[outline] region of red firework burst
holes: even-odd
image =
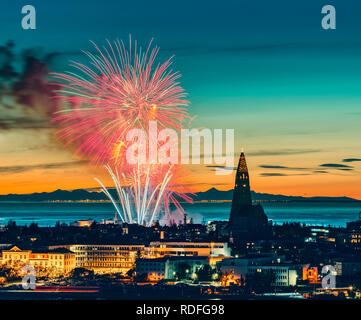
[[[56,114],[53,121],[59,125],[59,138],[67,144],[75,146],[77,153],[90,159],[92,164],[98,165],[114,163],[124,165],[124,151],[126,147],[126,135],[130,129],[139,128],[148,132],[149,121],[154,120],[159,124],[159,129],[164,128],[181,129],[183,123],[189,116],[186,108],[189,103],[185,98],[186,94],[178,82],[180,75],[170,69],[172,62],[172,57],[161,64],[156,62],[159,47],[152,47],[152,40],[145,51],[138,50],[136,42],[133,46],[130,38],[128,49],[122,41],[116,40],[113,45],[107,40],[108,46],[101,49],[94,44],[96,53],[84,52],[91,62],[87,65],[75,62],[70,65],[78,71],[63,74],[55,73],[55,77],[63,82],[63,88],[57,97],[62,99],[68,107]]]

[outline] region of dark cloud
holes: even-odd
[[[11,41],[8,41],[5,45],[1,46],[0,47],[0,78],[4,81],[8,81],[16,77],[17,73],[13,65],[14,57],[13,48],[15,44]]]
[[[84,160],[81,161],[65,162],[51,163],[32,165],[26,165],[10,166],[6,166],[0,167],[0,173],[20,173],[33,170],[40,169],[55,169],[72,167],[81,164],[85,164],[88,162]]]
[[[174,53],[178,55],[195,55],[221,53],[237,53],[241,52],[264,51],[277,50],[285,48],[291,48],[296,46],[292,44],[285,44],[279,43],[281,44],[270,44],[248,45],[235,45],[217,46],[201,45],[191,44],[177,47],[173,47],[163,48],[162,51],[165,52],[170,51],[168,52]]]
[[[323,47],[327,46],[319,43],[262,43],[264,44],[240,45],[211,45],[191,44],[175,47],[163,47],[162,50],[164,52],[171,52],[172,54],[183,55],[199,55],[219,53],[233,53],[262,52],[267,53],[272,51],[287,50],[296,50],[310,48]]]
[[[282,176],[298,176],[311,175],[307,173],[293,174],[276,173],[262,173],[259,175],[265,177]]]
[[[315,170],[312,172],[317,173],[330,173],[328,171],[322,170]]]
[[[278,169],[295,170],[307,170],[307,168],[291,167],[276,165],[261,165],[258,167],[268,169]]]
[[[262,173],[259,175],[267,177],[280,176],[287,176],[287,174],[279,173]]]
[[[173,54],[179,56],[200,55],[222,53],[234,53],[263,52],[267,53],[272,51],[283,50],[295,50],[313,48],[335,48],[331,43],[324,44],[313,42],[302,43],[281,42],[277,43],[270,43],[248,44],[244,45],[240,44],[232,44],[226,45],[211,44],[187,43],[177,46],[162,46],[162,53]],[[61,56],[66,56],[72,59],[78,56],[82,56],[82,52],[71,50],[60,52]],[[91,49],[86,51],[94,55],[99,53]]]
[[[327,163],[325,164],[321,164],[320,167],[333,168],[352,168],[354,167],[346,165],[334,163]]]
[[[4,130],[13,129],[35,129],[52,128],[53,126],[49,120],[43,119],[38,119],[22,116],[24,117],[7,117],[1,118],[0,116],[0,129]]]
[[[215,168],[227,170],[236,170],[236,167],[230,167],[218,165],[208,165],[205,167],[210,168]]]
[[[357,162],[361,161],[361,159],[359,158],[347,158],[342,160],[344,161],[342,162]]]
[[[52,97],[55,95],[55,90],[60,89],[60,86],[56,84],[47,83],[48,68],[48,64],[32,56],[26,56],[24,63],[24,71],[16,82],[14,82],[12,86],[13,94],[17,99],[17,103],[36,110],[45,116],[51,116],[54,112],[58,111],[58,101]]]
[[[277,169],[286,169],[289,167],[274,165],[261,165],[258,167],[262,168]]]
[[[310,175],[311,173],[318,174],[316,173],[328,174],[329,172],[325,170],[322,170],[315,168],[314,169],[310,168],[292,167],[277,165],[260,165],[259,167],[264,169],[268,169],[289,170],[304,170],[308,172],[306,173],[294,174],[272,173],[268,174],[264,173],[260,175],[263,176],[282,176],[301,175]],[[337,170],[348,171],[352,171],[353,167],[347,165],[341,164],[331,163],[327,163],[329,164],[324,164],[320,165],[320,167],[329,168],[333,168]]]
[[[253,152],[247,152],[247,155],[254,156],[268,156],[287,155],[295,155],[300,154],[313,153],[320,152],[323,150],[319,149],[274,149],[270,150],[260,150]]]
[[[15,43],[9,42],[3,46],[0,46],[0,99],[4,96],[12,98],[15,103],[11,104],[0,103],[0,129],[4,130],[21,128],[26,129],[32,129],[52,127],[50,119],[53,113],[59,110],[59,100],[54,98],[56,90],[60,88],[60,84],[48,83],[49,65],[53,60],[57,53],[44,54],[40,49],[30,49],[24,50],[19,54],[14,53]],[[19,61],[23,68],[19,71],[15,71],[15,65],[19,65]],[[9,113],[10,115],[3,114]]]

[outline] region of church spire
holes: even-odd
[[[242,150],[240,157],[238,165],[236,174],[234,191],[233,196],[232,208],[231,212],[235,213],[239,211],[241,207],[246,206],[252,205],[250,189],[249,176],[245,155]]]

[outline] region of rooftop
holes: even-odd
[[[192,260],[206,260],[209,258],[206,256],[163,256],[165,257],[157,258],[140,258],[136,259],[136,261],[147,262],[164,262],[168,260],[173,261]]]

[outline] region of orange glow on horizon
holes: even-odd
[[[331,175],[310,175],[270,177],[266,177],[260,176],[259,170],[250,170],[250,176],[251,190],[261,193],[280,194],[290,196],[301,196],[305,197],[322,196],[339,197],[346,196],[361,200],[361,181],[357,176]],[[39,192],[51,192],[58,189],[67,190],[95,188],[99,188],[98,184],[94,181],[94,177],[101,177],[105,184],[111,185],[111,181],[102,169],[92,170],[85,166],[68,169],[34,170],[27,172],[0,175],[0,194],[23,194]],[[184,185],[191,192],[195,192],[206,191],[211,188],[215,188],[223,191],[233,189],[234,185],[235,171],[232,171],[232,174],[224,176],[218,176],[213,172],[209,172],[205,166],[198,166],[198,170],[195,174],[193,169],[186,174],[177,182],[180,186]],[[197,167],[193,165],[192,168]]]
[[[328,158],[337,159],[342,157],[336,154],[320,154],[313,153],[301,155],[273,156],[248,156],[246,151],[246,159],[250,176],[250,182],[251,190],[261,193],[277,194],[310,197],[315,196],[350,197],[361,200],[361,180],[359,176],[358,163],[353,163],[353,171],[343,171],[336,168],[321,169],[328,173],[316,172],[321,171],[319,165],[326,162]],[[83,163],[78,163],[80,159],[75,158],[69,151],[56,145],[52,145],[33,151],[32,143],[39,143],[29,135],[29,141],[26,141],[29,148],[22,151],[3,153],[1,157],[0,194],[25,194],[39,192],[51,192],[58,189],[67,190],[95,188],[99,187],[94,177],[101,179],[107,186],[111,186],[112,182],[103,168],[94,169]],[[228,175],[216,175],[214,169],[205,165],[185,165],[185,170],[175,184],[180,186],[184,185],[188,192],[196,192],[205,191],[211,188],[215,188],[219,190],[229,190],[234,188],[235,171],[230,170]],[[285,166],[280,169],[263,168],[265,164],[276,166]],[[57,163],[69,163],[74,165],[57,168]],[[272,176],[268,174],[278,172],[280,176]],[[235,156],[234,167],[238,162],[238,156]],[[42,168],[41,164],[50,164],[50,166]],[[115,147],[122,149],[122,142]],[[39,141],[43,144],[47,143],[44,135],[44,141]]]

